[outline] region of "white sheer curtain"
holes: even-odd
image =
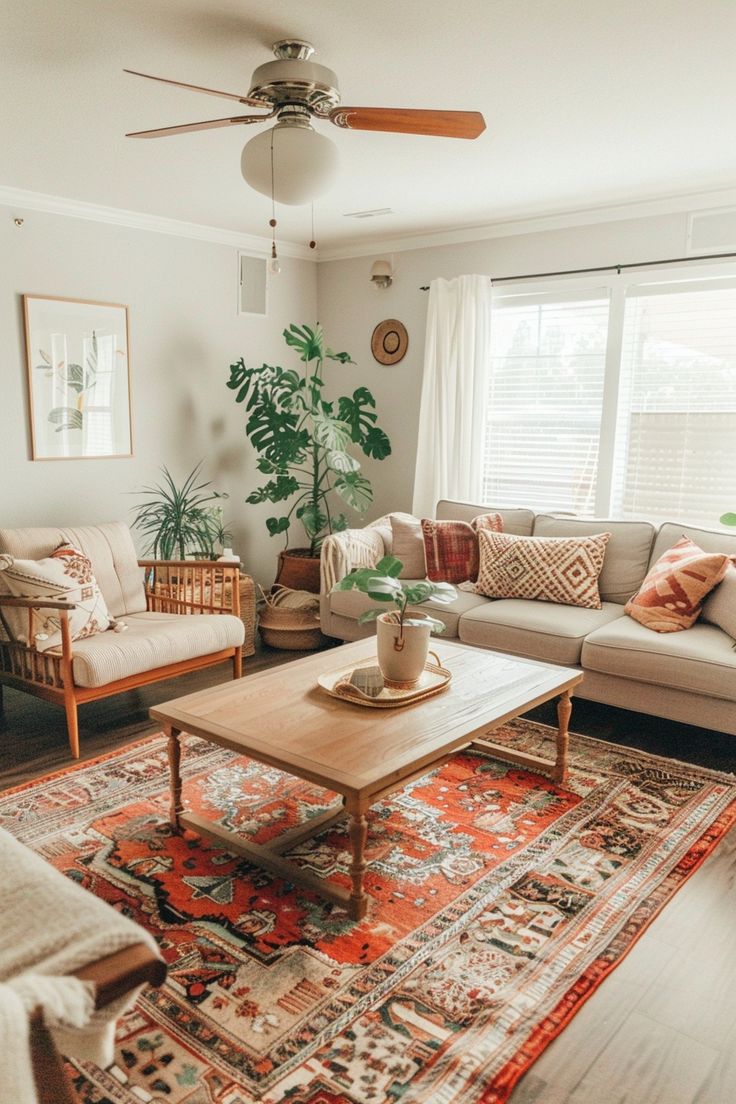
[[[430,285],[413,504],[413,513],[419,517],[433,517],[438,499],[449,497],[479,503],[482,489],[483,434],[490,367],[492,286],[488,276],[466,275],[451,280],[435,279]]]

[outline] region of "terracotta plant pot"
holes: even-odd
[[[287,587],[293,590],[302,590],[317,594],[320,592],[320,558],[311,555],[309,549],[286,549],[279,553],[278,569],[275,584]]]
[[[399,624],[392,620],[390,614],[384,613],[376,619],[377,635],[377,648],[378,664],[388,685],[392,684],[401,688],[409,688],[415,684],[425,667],[427,660],[431,630],[431,623],[420,614],[413,614],[411,618],[405,619],[402,634]]]

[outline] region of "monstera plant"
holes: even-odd
[[[257,469],[268,479],[246,497],[246,502],[283,504],[281,510],[265,522],[272,537],[284,533],[287,546],[293,520],[301,522],[309,546],[291,553],[316,558],[325,536],[348,527],[343,505],[362,514],[374,500],[370,482],[363,473],[356,452],[381,461],[392,452],[388,436],[377,424],[374,396],[363,386],[333,401],[325,396],[324,363],[330,360],[344,366],[354,363],[347,352],[335,352],[326,346],[321,328],[292,324],[282,333],[287,345],[295,350],[303,366],[300,370],[267,365],[248,367],[242,358],[231,366],[227,385],[235,394],[236,402],[245,404],[247,437],[258,453]]]

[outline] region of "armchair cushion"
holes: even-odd
[[[193,616],[161,613],[138,613],[126,617],[127,632],[99,634],[74,644],[73,673],[75,685],[87,688],[98,687],[161,667],[208,655],[225,649],[242,645],[245,633],[243,622],[233,615],[199,614]]]
[[[15,596],[68,601],[75,606],[67,613],[72,640],[79,640],[104,631],[110,627],[111,623],[106,604],[93,573],[90,560],[77,549],[65,544],[48,556],[40,560],[20,560],[6,554],[0,554],[0,590]],[[58,609],[41,608],[30,610],[10,608],[5,610],[3,619],[13,639],[28,644],[34,644],[38,651],[60,649],[62,644],[61,619]]]
[[[94,573],[109,611],[115,618],[146,611],[146,602],[142,574],[137,561],[137,556],[129,529],[122,521],[93,526],[73,527],[16,528],[0,528],[0,553],[7,553],[18,559],[39,560],[50,555],[60,544],[69,543],[78,548],[90,559]]]

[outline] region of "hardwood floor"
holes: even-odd
[[[736,832],[732,832],[664,909],[615,972],[608,978],[516,1087],[510,1104],[695,1104],[733,1104],[736,1097]],[[630,746],[736,773],[736,738],[579,700],[574,703],[571,730]],[[4,716],[0,717],[0,786],[9,787],[69,765],[63,710],[6,688]],[[147,711],[155,703],[217,683],[228,675],[225,666],[196,673],[80,708],[82,759],[92,758],[156,731]],[[304,654],[263,649],[246,662],[246,673],[283,663]],[[528,714],[536,720],[555,724],[554,705],[550,703]]]

